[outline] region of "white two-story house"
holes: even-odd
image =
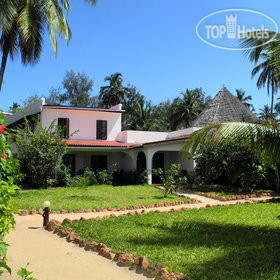
[[[36,102],[23,110],[11,115],[7,116],[8,126],[11,127],[19,125],[23,122],[23,115],[32,120],[39,118],[43,127],[48,128],[54,122],[63,128],[64,133],[63,137],[66,141],[68,145],[68,152],[64,159],[67,164],[71,166],[71,171],[73,175],[88,167],[94,169],[109,169],[113,167],[118,169],[127,171],[136,169],[140,171],[146,170],[148,183],[152,184],[152,169],[157,168],[168,169],[171,164],[176,163],[180,163],[185,174],[193,170],[195,164],[193,160],[186,159],[181,151],[184,145],[185,140],[196,130],[205,125],[212,123],[235,121],[256,123],[261,121],[255,115],[224,87],[218,93],[212,101],[202,112],[193,123],[193,127],[177,131],[169,132],[130,131],[132,130],[122,131],[122,116],[123,112],[121,103],[108,109],[87,108],[63,106],[50,106],[45,104],[44,98],[40,99]]]
[[[171,132],[130,131],[132,130],[122,131],[122,116],[123,112],[121,103],[108,109],[87,108],[64,106],[51,106],[45,104],[45,99],[43,98],[13,115],[7,117],[9,127],[17,126],[24,122],[23,116],[35,121],[39,118],[42,126],[47,128],[55,121],[56,124],[63,128],[63,137],[66,141],[68,145],[68,151],[63,160],[71,167],[71,172],[73,175],[78,174],[82,170],[88,167],[94,170],[115,168],[127,171],[136,169],[140,171],[146,170],[149,185],[152,183],[152,168],[160,168],[167,169],[173,163],[178,163],[182,164],[182,169],[186,172],[191,171],[194,166],[193,161],[185,158],[181,152],[186,138],[193,132],[192,128]]]

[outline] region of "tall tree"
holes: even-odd
[[[16,102],[13,102],[13,104],[9,109],[10,112],[13,113],[14,113],[19,110],[21,106],[19,106],[21,105]]]
[[[271,93],[271,105],[270,110],[273,114],[274,106],[274,98],[279,88],[280,76],[279,78],[280,60],[280,47],[279,42],[280,38],[280,34],[273,32],[269,32],[269,38],[262,36],[257,36],[254,32],[250,34],[247,33],[241,40],[241,47],[245,49],[244,54],[248,56],[250,61],[256,63],[261,62],[254,67],[251,74],[252,78],[259,74],[257,81],[257,87],[260,88],[266,87],[269,96]],[[267,44],[268,40],[270,42]]]
[[[56,35],[58,34],[63,37],[66,41],[69,41],[71,37],[71,31],[66,18],[65,14],[69,12],[70,8],[68,0],[6,0],[4,1],[0,1],[0,29],[1,31],[0,46],[2,53],[0,73],[0,91],[2,86],[7,62],[9,56],[13,59],[16,54],[20,52],[22,63],[25,64],[34,64],[38,62],[42,53],[43,39],[43,35],[45,32],[49,33],[54,52],[57,54],[58,48]],[[94,4],[97,0],[87,0],[88,3]]]
[[[110,76],[105,77],[104,81],[110,83],[108,84],[110,85],[101,87],[99,97],[102,106],[108,108],[123,102],[125,97],[125,95],[129,89],[123,86],[123,83],[122,74],[117,72],[117,73],[113,74]]]
[[[260,114],[259,112],[258,117],[262,120],[266,121],[273,120],[277,117],[276,116],[273,112],[272,114],[270,108],[268,105],[264,105],[264,107],[260,109]]]
[[[249,109],[252,109],[253,111],[253,105],[250,103],[248,103],[249,99],[251,102],[252,98],[249,94],[249,96],[245,96],[246,92],[244,90],[240,89],[236,89],[236,95],[237,97],[243,105]]]
[[[125,94],[123,102],[123,110],[125,110],[125,112],[122,117],[122,126],[124,130],[135,130],[137,125],[136,122],[138,117],[135,110],[139,103],[143,102],[146,98],[138,91],[136,87],[132,85],[128,85]]]
[[[136,130],[149,131],[157,131],[159,126],[159,121],[157,117],[158,116],[154,114],[154,107],[151,103],[151,101],[149,101],[141,100],[137,105],[135,108],[135,128]]]
[[[271,105],[270,110],[273,115],[274,107],[274,98],[279,88],[279,86],[280,80],[278,75],[276,74],[279,74],[279,69],[277,65],[275,64],[276,60],[268,54],[263,54],[262,57],[265,60],[253,68],[252,73],[252,77],[256,76],[259,72],[260,74],[257,80],[257,86],[259,89],[266,86],[267,88],[268,95],[272,94],[271,95]]]
[[[174,128],[185,128],[189,126],[191,122],[192,121],[199,115],[209,101],[211,97],[205,97],[205,93],[199,88],[197,88],[193,90],[186,89],[185,93],[180,94],[183,96],[175,99],[173,103],[173,113],[172,117],[174,124]]]
[[[174,115],[173,101],[169,100],[162,102],[156,106],[155,107],[155,113],[158,117],[160,124],[161,122],[160,129],[162,131],[171,131],[176,130],[176,125],[178,125],[174,122],[173,113]]]
[[[279,101],[275,104],[274,110],[275,108],[276,114],[278,114],[279,116],[280,112],[280,98],[276,99]]]
[[[53,100],[57,96],[60,102],[64,104],[69,105],[81,107],[89,107],[93,106],[93,98],[91,97],[91,93],[93,86],[94,82],[89,77],[87,74],[78,72],[79,73],[75,73],[76,72],[72,71],[67,71],[63,80],[62,84],[65,91],[63,94],[58,94],[53,91]]]

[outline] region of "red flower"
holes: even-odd
[[[4,132],[5,128],[5,126],[4,125],[0,125],[0,133]]]
[[[5,159],[7,158],[7,154],[5,152],[3,155],[4,160]]]

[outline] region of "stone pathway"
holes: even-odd
[[[11,245],[8,250],[8,263],[11,267],[13,271],[12,277],[6,273],[0,279],[9,280],[16,280],[20,279],[16,276],[16,272],[20,267],[24,267],[29,262],[28,270],[33,271],[32,275],[40,280],[106,280],[148,280],[142,274],[138,274],[124,267],[119,267],[111,261],[93,252],[85,251],[77,245],[72,243],[67,243],[64,238],[59,238],[58,236],[46,231],[42,227],[42,217],[39,215],[20,216],[16,215],[16,230],[11,232],[5,240]],[[184,191],[179,192],[191,198],[199,199],[202,203],[166,207],[152,208],[146,210],[158,210],[163,212],[184,207],[195,208],[204,208],[207,204],[212,205],[225,205],[234,204],[237,202],[244,202],[244,200],[227,201],[223,202]],[[113,214],[118,215],[125,213],[131,212],[131,209],[126,211],[110,212],[87,213],[55,214],[51,215],[51,219],[55,219],[61,221],[65,218],[76,219],[83,217],[88,218]],[[261,197],[257,198],[244,199],[247,201],[254,200],[266,200],[271,197]]]

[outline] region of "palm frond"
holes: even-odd
[[[184,147],[184,152],[192,156],[196,152],[197,152],[200,146],[210,142],[212,145],[216,146],[220,145],[225,142],[234,142],[239,143],[244,146],[251,150],[253,150],[262,157],[271,163],[276,163],[280,161],[280,131],[278,128],[260,124],[244,123],[232,122],[230,123],[214,124],[203,128],[193,133],[187,141]]]

